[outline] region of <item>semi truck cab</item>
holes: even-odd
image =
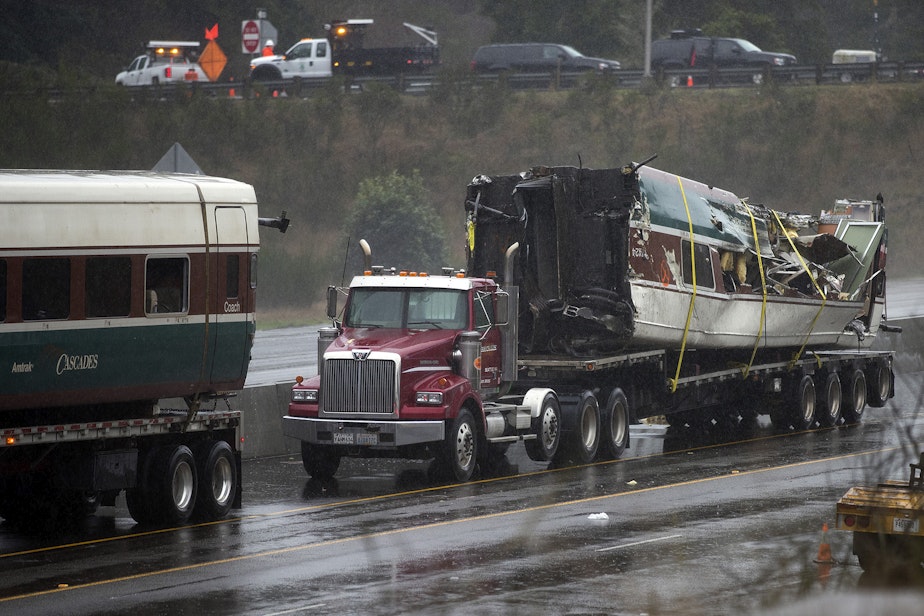
[[[444,271],[441,275],[387,271],[380,267],[352,280],[341,323],[321,331],[318,344],[319,374],[311,379],[299,379],[293,389],[288,415],[283,418],[284,433],[301,441],[306,470],[317,478],[329,478],[336,470],[340,456],[429,458],[442,456],[458,467],[458,458],[448,452],[458,446],[476,451],[480,435],[489,434],[483,409],[485,402],[498,397],[510,376],[502,365],[507,349],[503,329],[507,326],[508,294],[489,278],[467,278],[463,272]],[[336,289],[331,287],[329,307],[333,319],[337,314]],[[467,480],[471,469],[460,473]],[[522,409],[504,407],[505,411]]]

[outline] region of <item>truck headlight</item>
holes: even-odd
[[[296,389],[292,391],[292,402],[311,403],[317,403],[318,399],[318,391],[310,389]]]
[[[417,392],[416,397],[416,405],[423,405],[438,406],[443,404],[443,396],[442,392]]]

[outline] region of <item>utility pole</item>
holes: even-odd
[[[653,0],[646,0],[645,34],[644,47],[644,77],[651,77],[651,54],[652,20],[652,8]]]

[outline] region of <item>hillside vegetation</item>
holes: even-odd
[[[590,81],[580,91],[511,91],[502,86],[473,89],[465,79],[446,76],[440,89],[421,97],[404,96],[384,87],[347,94],[337,82],[305,99],[264,96],[251,100],[221,98],[185,91],[167,101],[111,89],[70,94],[53,101],[38,95],[2,99],[6,129],[0,133],[0,166],[14,168],[150,169],[175,141],[180,143],[205,172],[254,184],[264,217],[287,210],[293,222],[287,235],[264,231],[261,261],[261,308],[305,307],[319,302],[327,284],[341,282],[348,239],[345,231],[362,181],[395,173],[412,178],[418,172],[428,201],[444,227],[449,265],[464,265],[464,188],[474,175],[514,173],[535,165],[616,166],[657,153],[653,166],[730,190],[738,195],[783,211],[818,212],[840,198],[869,199],[883,193],[890,223],[890,268],[893,276],[919,273],[913,246],[924,227],[921,180],[924,133],[924,83],[835,87],[767,86],[761,89],[709,90],[674,89],[618,90],[605,81]],[[351,237],[349,251],[355,251],[358,237]]]

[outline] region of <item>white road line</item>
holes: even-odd
[[[672,535],[658,538],[646,540],[603,548],[596,549],[595,552],[603,552],[637,546],[639,545],[683,537],[679,534],[675,535]]]

